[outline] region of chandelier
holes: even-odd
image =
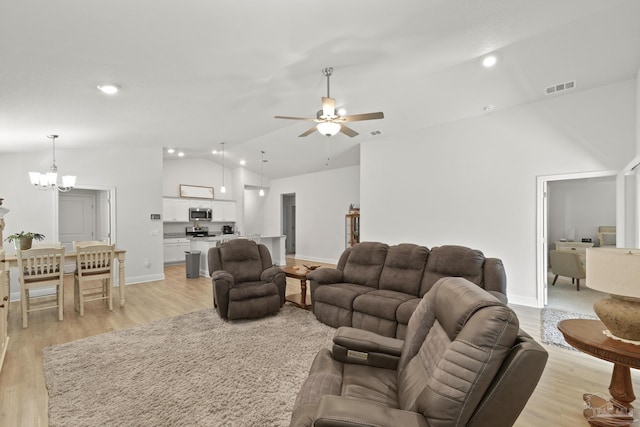
[[[62,185],[58,185],[57,180],[57,167],[55,163],[55,141],[58,135],[48,135],[47,137],[52,140],[53,152],[53,161],[51,166],[49,172],[45,173],[33,172],[29,172],[30,181],[32,185],[41,190],[57,190],[61,192],[68,192],[75,186],[76,176],[66,175],[62,177]]]

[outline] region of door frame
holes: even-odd
[[[116,227],[117,223],[116,218],[116,187],[95,185],[79,185],[73,188],[75,188],[83,190],[108,191],[109,195],[109,226],[110,244],[116,244],[117,229]],[[59,241],[59,191],[54,191],[53,227],[54,241]]]
[[[537,206],[536,219],[536,300],[539,309],[547,305],[547,282],[548,260],[548,208],[547,204],[548,200],[547,195],[548,183],[552,181],[560,181],[593,178],[616,176],[616,226],[624,223],[625,214],[624,209],[620,209],[620,201],[624,202],[624,187],[621,187],[620,182],[625,180],[621,177],[623,173],[616,171],[609,170],[590,172],[537,176],[536,193]],[[616,228],[618,237],[624,233],[624,229]]]

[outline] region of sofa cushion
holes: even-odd
[[[278,288],[276,284],[272,282],[266,283],[258,281],[259,282],[245,282],[237,285],[229,289],[229,301],[240,301],[274,295],[279,295]]]
[[[398,323],[402,324],[407,325],[413,313],[422,299],[423,298],[413,298],[401,303],[397,310],[396,316]]]
[[[391,369],[385,369],[355,364],[345,364],[343,370],[343,382],[341,395],[344,397],[349,397],[371,401],[393,408],[398,408],[398,398],[396,384],[396,371]]]
[[[419,296],[424,296],[433,286],[438,280],[444,277],[462,277],[475,284],[483,288],[483,266],[485,258],[481,251],[460,246],[448,245],[447,246],[435,247],[430,251],[422,281]]]
[[[343,273],[343,281],[366,286],[377,289],[381,271],[383,267],[389,245],[377,242],[363,242],[352,247],[345,265]]]
[[[338,284],[325,285],[318,287],[314,295],[314,302],[320,302],[340,307],[351,310],[353,309],[353,303],[356,297],[375,290],[369,287],[352,283],[336,283]]]
[[[410,295],[400,292],[389,290],[376,290],[359,296],[354,300],[353,305],[354,311],[373,315],[385,319],[395,321],[397,320],[397,310],[402,303],[415,298]]]
[[[426,263],[429,251],[426,247],[405,243],[389,247],[382,271],[380,276],[379,289],[388,289],[406,293],[414,296],[418,296],[421,280]]]

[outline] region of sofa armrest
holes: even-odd
[[[332,357],[342,363],[359,364],[389,369],[397,369],[398,362],[401,354],[404,341],[379,335],[373,332],[349,327],[340,327],[333,338],[334,343],[332,351]]]
[[[311,271],[306,275],[308,279],[316,282],[319,284],[326,284],[337,283],[342,282],[343,278],[343,272],[337,269],[329,268],[320,268],[315,270]]]
[[[216,270],[218,271],[214,271],[211,275],[213,282],[224,281],[228,282],[229,286],[232,287],[234,283],[234,279],[232,275],[229,273],[223,270]]]
[[[262,272],[260,277],[262,281],[269,282],[274,282],[277,274],[280,273],[284,274],[283,270],[279,267],[271,267],[266,269]]]
[[[395,427],[399,426],[408,427],[430,427],[425,418],[419,413],[390,408],[373,402],[359,399],[329,395],[325,395],[321,399],[315,414],[314,427],[346,427],[369,426],[386,426]]]

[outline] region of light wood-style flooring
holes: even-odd
[[[126,305],[123,309],[114,303],[114,312],[109,312],[102,301],[87,303],[84,317],[79,317],[73,309],[72,276],[66,278],[65,319],[61,322],[57,321],[55,310],[48,310],[30,313],[28,329],[21,328],[20,306],[18,302],[11,303],[9,319],[9,331],[10,341],[5,363],[0,374],[0,427],[17,426],[47,426],[48,395],[44,383],[42,364],[42,348],[116,330],[127,328],[213,306],[210,279],[202,277],[198,279],[186,279],[184,265],[169,267],[165,269],[165,280],[127,286]],[[516,424],[523,427],[556,426],[586,426],[582,413],[583,408],[582,397],[583,392],[595,392],[606,393],[612,370],[611,364],[574,351],[546,346],[550,354],[549,361],[540,383]],[[521,327],[539,341],[540,335],[540,309],[513,306],[520,319]],[[299,293],[299,280],[288,279],[287,294]],[[640,392],[640,372],[632,371],[635,392]],[[296,262],[289,258],[288,264]]]

